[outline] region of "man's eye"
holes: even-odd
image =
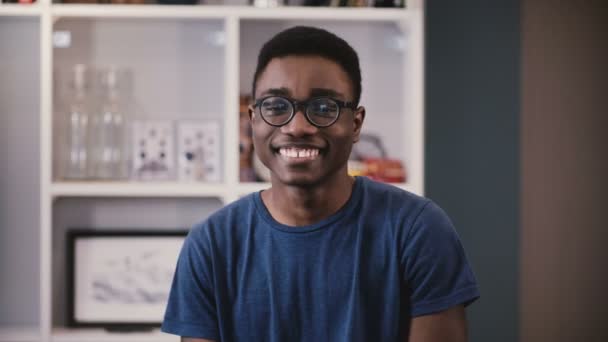
[[[330,117],[334,115],[337,111],[337,105],[333,103],[325,103],[319,102],[317,103],[313,103],[311,107],[312,107],[311,110],[313,114],[321,116],[326,116]]]
[[[266,106],[267,111],[268,110],[286,110],[286,106],[283,104],[273,104],[271,105]]]
[[[287,104],[281,101],[276,101],[272,102],[268,102],[263,104],[263,106],[264,114],[273,115],[279,115],[287,113],[289,110],[289,108]]]

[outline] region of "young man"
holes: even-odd
[[[245,197],[225,207],[191,230],[180,255],[162,330],[182,337],[182,341],[286,341],[360,341],[461,342],[466,340],[466,323],[464,307],[479,296],[477,285],[458,238],[446,214],[431,201],[385,184],[377,183],[363,177],[352,178],[347,173],[347,162],[353,144],[357,142],[365,117],[365,108],[358,106],[361,90],[361,78],[357,54],[345,41],[326,31],[308,27],[295,27],[279,33],[264,45],[259,56],[253,84],[254,103],[249,110],[255,150],[261,161],[272,171],[271,188]]]

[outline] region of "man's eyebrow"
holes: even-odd
[[[310,97],[318,97],[325,96],[339,98],[344,98],[343,94],[332,89],[322,88],[313,88],[310,93]]]
[[[270,88],[263,91],[260,95],[260,96],[271,95],[286,96],[287,98],[290,94],[290,91],[286,88],[284,87],[280,87],[282,88]]]
[[[312,88],[310,92],[310,98],[326,96],[341,99],[346,97],[343,94],[332,89],[326,88]],[[274,95],[281,96],[290,97],[291,93],[289,89],[285,87],[279,88],[270,88],[263,91],[260,96]]]

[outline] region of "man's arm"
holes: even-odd
[[[188,337],[181,337],[181,342],[216,342],[213,340],[203,339]]]
[[[438,313],[412,318],[410,325],[410,334],[408,342],[467,342],[467,325],[464,306],[459,305]]]

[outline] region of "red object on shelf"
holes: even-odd
[[[402,183],[407,180],[406,173],[401,161],[393,159],[374,158],[370,158],[363,161],[366,176],[372,179],[384,182],[397,183]]]

